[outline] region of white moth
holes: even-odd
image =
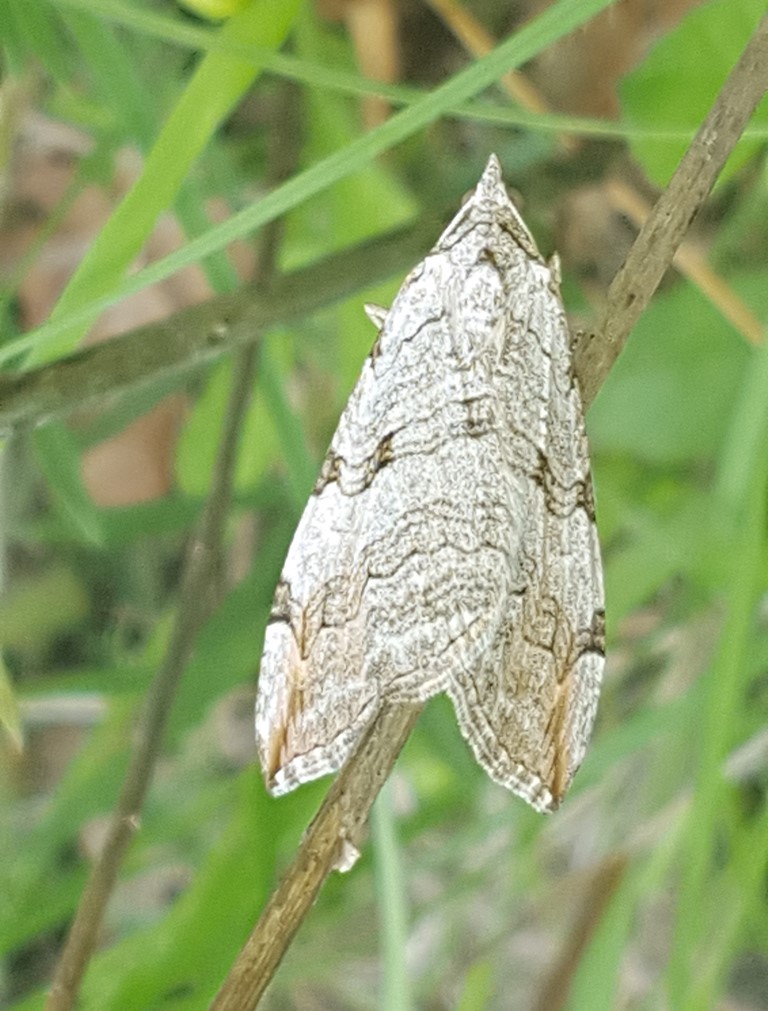
[[[256,709],[257,746],[268,787],[275,796],[342,767],[383,701],[421,702],[442,691],[451,697],[463,736],[488,774],[542,812],[557,808],[584,756],[594,718],[604,662],[604,609],[601,567],[582,405],[572,367],[568,327],[560,296],[558,270],[545,262],[504,188],[498,159],[491,156],[479,184],[428,255],[406,278],[390,310],[371,310],[380,332],[347,405],[287,555],[267,627]]]

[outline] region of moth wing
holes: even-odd
[[[256,735],[261,764],[269,790],[277,796],[301,784],[339,769],[377,709],[378,697],[375,684],[362,677],[362,637],[358,634],[360,621],[353,603],[344,609],[344,576],[330,555],[324,557],[323,544],[330,553],[337,547],[329,532],[333,523],[342,520],[353,526],[357,519],[354,503],[337,503],[338,493],[328,488],[322,496],[310,500],[295,535],[279,582],[266,631],[258,688],[256,715]],[[345,610],[349,620],[333,623],[333,608]]]
[[[374,396],[384,394],[387,381],[377,383],[369,356],[341,418],[314,489],[294,534],[276,591],[266,631],[258,685],[256,709],[256,736],[261,765],[269,791],[276,797],[318,777],[339,771],[379,705],[379,684],[364,672],[366,610],[364,604],[366,578],[364,548],[372,498],[364,479],[354,488],[354,476],[347,482],[347,464],[341,455],[353,444],[363,416],[375,414]],[[386,313],[378,309],[373,322],[382,326]]]
[[[604,605],[601,564],[585,430],[580,395],[572,373],[567,325],[554,281],[543,264],[530,264],[532,276],[527,279],[532,306],[524,329],[510,319],[508,337],[512,344],[528,341],[535,359],[528,367],[546,371],[548,390],[542,400],[541,424],[521,423],[520,383],[508,385],[516,395],[508,399],[506,423],[513,451],[511,467],[525,488],[517,507],[526,518],[517,584],[510,596],[507,613],[488,652],[448,688],[462,732],[479,762],[493,779],[519,795],[541,812],[557,808],[584,756],[595,715],[604,662]]]
[[[519,549],[522,523],[508,506],[520,493],[518,478],[505,470],[499,483],[490,480],[505,452],[490,368],[498,353],[497,301],[502,285],[496,265],[485,255],[486,231],[510,205],[501,183],[499,165],[493,158],[474,195],[444,232],[431,254],[410,273],[386,317],[374,309],[373,320],[383,327],[342,416],[315,489],[291,544],[267,628],[257,697],[256,728],[261,763],[270,790],[277,795],[342,766],[385,697],[392,701],[422,701],[441,691],[490,648],[505,613],[512,573],[508,561]]]
[[[445,305],[464,284],[463,274],[439,258],[413,272],[395,301],[382,334],[345,409],[314,492],[301,519],[288,554],[267,629],[258,689],[256,727],[260,758],[269,789],[275,796],[342,767],[385,697],[391,701],[423,701],[441,691],[490,647],[504,614],[511,574],[505,560],[516,552],[522,527],[506,506],[517,489],[485,480],[503,454],[501,433],[489,431],[480,439],[474,432],[485,425],[485,380],[459,375],[446,364],[452,329]],[[445,272],[442,282],[429,271]]]

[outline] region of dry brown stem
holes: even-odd
[[[304,835],[299,851],[267,904],[255,928],[211,1006],[212,1011],[234,1011],[255,1007],[297,930],[313,903],[327,875],[345,856],[344,847],[360,848],[370,808],[389,774],[396,758],[414,726],[422,707],[400,705],[384,707],[361,741],[354,755],[335,781],[320,809]]]
[[[302,317],[408,267],[425,253],[440,227],[439,221],[427,216],[415,226],[396,230],[265,283],[212,298],[202,305],[191,306],[164,320],[139,327],[100,345],[91,346],[58,361],[21,373],[0,375],[0,432],[16,427],[32,427],[87,405],[165,376],[183,374],[256,339],[256,335],[277,324]]]
[[[768,14],[760,21],[742,54],[720,91],[710,112],[691,143],[669,183],[643,225],[625,261],[609,287],[602,321],[596,333],[582,336],[577,353],[577,366],[585,400],[591,403],[670,264],[684,236],[711,190],[719,174],[758,104],[768,89]]]

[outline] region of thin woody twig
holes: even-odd
[[[582,340],[575,350],[575,368],[580,381],[585,409],[592,403],[639,315],[651,298],[684,235],[768,85],[768,15],[759,24],[663,195],[655,206],[611,287],[602,327],[591,340]],[[375,797],[388,775],[421,709],[415,707],[384,707],[329,792],[306,835],[298,853],[264,911],[210,1008],[214,1011],[248,1011],[255,1007],[325,879],[338,861],[340,844],[346,839],[355,846]]]
[[[722,88],[710,112],[691,143],[674,174],[640,231],[625,261],[609,287],[602,321],[596,335],[582,335],[578,351],[579,376],[586,401],[591,402],[661,280],[690,225],[701,207],[756,107],[768,89],[768,15],[764,15]]]
[[[258,286],[214,297],[205,303],[184,309],[165,320],[143,326],[102,344],[90,346],[63,359],[22,373],[0,375],[0,432],[16,426],[33,427],[55,416],[65,415],[90,403],[170,374],[187,372],[235,349],[276,324],[306,316],[365,287],[404,270],[425,253],[440,226],[439,219],[428,215],[414,226],[398,229]]]
[[[583,955],[594,935],[605,911],[623,880],[629,860],[626,853],[620,852],[602,860],[590,877],[591,881],[586,889],[578,915],[568,931],[567,938],[558,957],[545,978],[536,999],[533,1011],[559,1011],[567,1006],[570,989]]]
[[[104,847],[92,870],[60,957],[45,1011],[69,1011],[75,1004],[85,969],[95,947],[99,928],[127,846],[139,825],[140,815],[161,745],[177,687],[192,654],[197,631],[213,607],[212,597],[223,544],[223,532],[232,492],[238,444],[257,372],[260,345],[253,331],[249,341],[236,349],[232,383],[208,497],[198,524],[188,544],[181,575],[179,599],[170,642],[162,664],[147,694],[146,707],[118,803],[111,821]],[[270,172],[274,180],[291,174],[295,166],[296,153],[294,139],[297,133],[289,129],[274,136],[270,154]],[[273,221],[260,235],[260,260],[256,272],[260,284],[272,279],[283,222]],[[285,92],[285,114],[290,114],[289,93]]]
[[[212,1011],[241,1011],[255,1006],[302,921],[311,907],[329,871],[344,860],[344,847],[360,848],[370,808],[389,774],[396,758],[414,726],[422,706],[384,706],[362,739],[353,757],[336,779],[317,815],[305,833],[300,849],[265,908],[256,927],[211,1006]]]

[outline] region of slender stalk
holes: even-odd
[[[371,824],[379,924],[382,976],[379,1007],[388,1011],[412,1011],[413,1002],[406,958],[407,924],[407,908],[404,877],[399,844],[396,833],[391,785],[388,781],[374,804],[371,816]]]
[[[331,870],[347,861],[350,853],[362,846],[369,811],[417,719],[422,707],[384,706],[361,741],[353,757],[335,781],[320,809],[304,835],[300,849],[267,904],[255,928],[211,1006],[212,1011],[241,1011],[255,1007],[300,925],[314,902],[325,879]]]
[[[582,336],[578,363],[582,391],[587,402],[591,402],[661,280],[683,238],[704,202],[759,102],[768,90],[768,15],[764,15],[719,93],[714,104],[683,157],[670,182],[643,225],[625,261],[609,287],[602,322],[596,333]]]
[[[187,308],[166,319],[143,326],[101,344],[90,346],[59,361],[23,372],[0,374],[0,432],[15,426],[33,427],[55,416],[66,415],[94,400],[125,391],[170,374],[184,375],[191,369],[198,368],[254,339],[254,335],[283,322],[303,317],[372,284],[405,270],[425,253],[441,226],[439,219],[428,216],[415,225],[399,229],[262,284],[212,298],[205,303]]]
[[[248,341],[236,349],[231,387],[209,493],[200,520],[188,544],[181,575],[179,599],[169,647],[146,698],[144,714],[124,782],[101,855],[94,865],[57,966],[45,1011],[69,1011],[76,1002],[84,971],[96,945],[101,921],[127,847],[140,821],[140,814],[160,750],[177,687],[192,654],[198,629],[215,605],[214,591],[220,566],[224,530],[234,479],[239,440],[255,380],[261,366],[261,343],[252,329]],[[296,162],[296,131],[288,130],[274,138],[269,151],[269,174],[274,181],[291,174]],[[273,277],[283,223],[275,220],[261,233],[257,283],[266,285]],[[282,121],[287,123],[289,110],[288,92],[283,93]]]

